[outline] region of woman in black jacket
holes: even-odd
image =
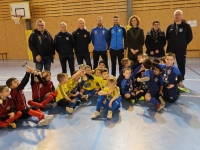
[[[139,27],[140,21],[139,17],[135,15],[134,15],[130,17],[129,22],[130,26],[132,26],[127,32],[126,41],[126,45],[128,49],[128,58],[134,62],[135,64],[137,61],[137,56],[138,54],[142,54],[143,52],[143,48],[142,48],[144,44],[144,34],[143,29],[142,29]]]
[[[154,21],[153,24],[153,26],[151,30],[147,32],[145,43],[146,48],[147,48],[146,52],[148,55],[150,59],[160,58],[161,57],[165,55],[164,47],[166,44],[166,39],[165,34],[162,30],[161,32],[160,26],[160,22],[158,21]]]

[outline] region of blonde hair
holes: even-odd
[[[166,52],[165,58],[165,60],[167,56],[170,56],[174,58],[175,59],[176,59],[176,55],[174,53],[170,52],[168,52],[167,54]]]
[[[112,76],[108,77],[107,81],[108,79],[108,83],[117,83],[117,81],[116,77]]]
[[[101,18],[99,19],[103,20],[103,17],[99,16],[98,15],[97,19]]]
[[[127,72],[127,70],[130,71],[132,70],[129,68],[124,68],[123,71],[124,74],[126,70]]]
[[[85,24],[85,20],[83,18],[79,18],[78,21],[79,23],[79,21],[83,21]]]
[[[176,13],[179,12],[180,12],[182,16],[183,14],[182,10],[179,9],[174,11],[174,17]]]
[[[67,26],[67,23],[63,22],[62,23],[61,21],[60,26],[63,25]]]
[[[41,19],[38,19],[36,22],[36,27],[38,24],[38,22],[42,22],[45,26],[45,22]]]
[[[121,64],[124,66],[130,61],[129,58],[124,58],[121,60]]]

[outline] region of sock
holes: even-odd
[[[53,96],[51,95],[47,95],[49,96],[40,103],[44,106],[42,107],[44,107],[50,102],[53,100]]]
[[[39,120],[39,121],[43,119],[44,118],[44,114],[41,112],[40,112],[30,109],[28,112],[28,113],[30,116],[34,116],[38,118]]]
[[[32,101],[34,100],[29,100],[28,103],[30,106],[38,106],[40,108],[44,108],[44,106],[40,103]]]
[[[4,122],[0,121],[0,127],[2,127],[7,128],[9,123],[8,122]]]
[[[154,98],[152,98],[151,97],[150,102],[156,105],[156,107],[159,103],[159,101]]]
[[[17,111],[14,116],[13,118],[10,118],[5,121],[5,122],[12,123],[13,122],[20,117],[21,117],[22,113],[21,111]]]
[[[56,92],[51,92],[50,95],[53,96],[54,99],[56,97],[58,93]]]

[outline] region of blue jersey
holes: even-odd
[[[161,85],[163,85],[163,79],[162,75],[154,75],[154,80],[158,87],[160,88]]]
[[[133,81],[130,79],[126,79],[124,78],[121,83],[121,90],[122,94],[131,93],[133,90]]]

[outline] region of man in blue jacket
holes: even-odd
[[[113,18],[114,24],[115,25],[111,27],[108,32],[108,52],[110,53],[112,68],[112,73],[110,73],[114,76],[116,76],[116,56],[118,59],[119,68],[119,72],[120,72],[122,68],[121,61],[124,58],[125,46],[126,31],[125,28],[119,25],[119,18],[118,16],[114,16]]]
[[[97,19],[97,27],[93,28],[91,32],[91,37],[92,43],[94,47],[93,54],[93,69],[97,68],[99,59],[99,57],[100,55],[105,62],[106,64],[107,69],[108,68],[108,64],[107,51],[107,41],[108,29],[106,28],[102,25],[103,19],[101,16],[98,16]]]

